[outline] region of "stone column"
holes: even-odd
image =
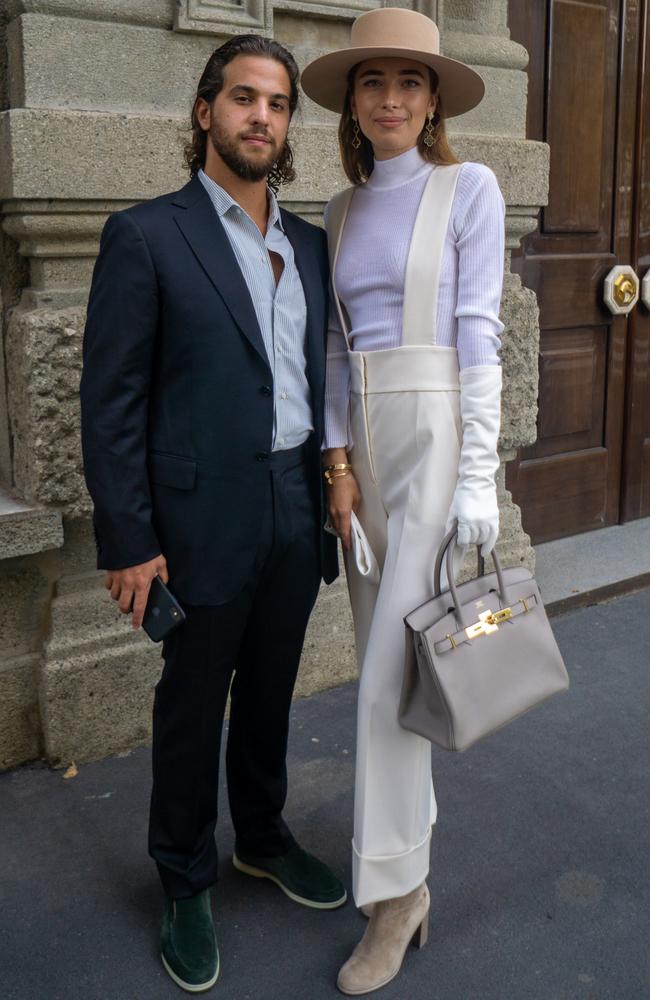
[[[9,269],[9,253],[2,257],[8,306],[3,315],[13,467],[3,483],[11,495],[23,498],[30,516],[57,518],[39,547],[57,550],[38,557],[22,546],[9,563],[0,548],[0,607],[11,603],[14,613],[0,635],[0,656],[13,646],[19,653],[0,664],[0,690],[10,715],[0,731],[0,768],[43,754],[53,764],[99,757],[149,739],[152,689],[160,671],[160,651],[141,635],[133,635],[126,620],[116,611],[95,568],[95,549],[81,463],[78,393],[86,299],[102,227],[109,213],[183,183],[179,146],[179,120],[170,113],[169,102],[175,86],[187,101],[197,69],[214,45],[211,39],[196,54],[188,39],[180,46],[174,70],[165,47],[173,48],[172,13],[168,3],[148,0],[135,5],[125,0],[89,0],[14,2],[8,5],[5,54],[8,61],[8,109],[0,117],[1,198],[3,242],[25,266]],[[5,521],[0,503],[0,541]]]
[[[523,236],[535,228],[539,207],[546,203],[548,192],[548,147],[544,144],[526,140],[527,54],[524,48],[510,39],[507,23],[507,0],[443,0],[443,50],[445,55],[467,62],[477,68],[486,81],[486,97],[478,109],[450,123],[450,138],[461,159],[476,159],[489,165],[496,173],[507,205],[505,273],[501,317],[505,325],[502,341],[502,358],[504,381],[500,451],[502,464],[498,479],[501,515],[500,554],[507,565],[524,564],[534,569],[534,554],[528,535],[523,531],[520,512],[505,487],[505,464],[514,458],[518,448],[533,442],[536,436],[539,328],[535,294],[522,286],[520,277],[510,271],[510,256]]]

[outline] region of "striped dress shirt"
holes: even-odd
[[[306,373],[306,330],[307,310],[304,292],[295,261],[293,248],[284,231],[276,197],[269,188],[269,216],[266,236],[262,234],[251,218],[225,190],[200,170],[198,175],[221,221],[242,273],[252,300],[273,378],[274,416],[272,451],[288,450],[302,444],[313,430],[311,395]],[[277,253],[284,262],[283,272],[276,286],[269,252]]]

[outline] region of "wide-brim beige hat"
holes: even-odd
[[[348,87],[347,74],[356,64],[371,58],[400,57],[418,61],[432,68],[439,78],[442,108],[445,118],[461,115],[479,104],[485,92],[485,83],[478,73],[463,63],[440,55],[440,39],[438,27],[431,19],[417,12],[400,8],[379,8],[360,15],[352,24],[350,47],[321,56],[308,65],[301,74],[301,83],[306,94],[318,104],[332,111],[342,112]]]

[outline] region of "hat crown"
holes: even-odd
[[[485,85],[480,75],[470,66],[440,54],[440,39],[438,27],[430,18],[416,11],[400,8],[382,7],[367,11],[359,16],[352,25],[350,43],[344,47],[320,56],[303,69],[301,76],[302,85],[306,94],[322,106],[340,114],[345,106],[350,73],[358,63],[377,58],[398,58],[423,63],[435,72],[446,118],[464,114],[479,104],[485,92]]]
[[[440,54],[440,42],[439,31],[435,22],[423,14],[403,8],[380,8],[366,12],[358,17],[352,25],[350,44],[352,48],[381,47],[391,47]]]

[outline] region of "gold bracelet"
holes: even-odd
[[[349,475],[349,470],[340,470],[334,473],[331,473],[327,471],[323,474],[327,483],[331,486],[335,480],[339,478],[343,478]]]
[[[324,471],[329,472],[341,470],[351,470],[352,468],[351,464],[345,463],[339,463],[326,466]]]

